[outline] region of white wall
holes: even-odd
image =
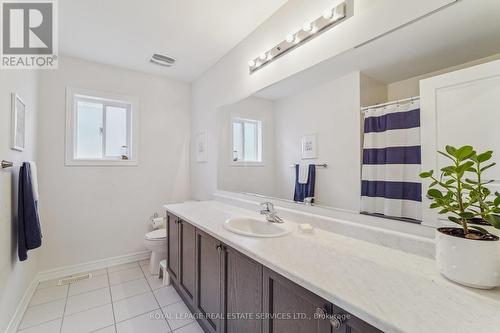
[[[388,99],[389,101],[407,98],[409,97],[420,96],[419,86],[420,80],[447,73],[462,69],[500,59],[500,54],[496,54],[488,57],[479,59],[456,66],[446,68],[436,71],[417,76],[401,81],[391,83],[387,85],[388,93]]]
[[[23,161],[36,160],[37,151],[36,128],[38,113],[38,73],[33,71],[15,70],[2,70],[0,76],[0,160],[5,159],[19,164]],[[27,261],[18,262],[17,245],[16,212],[17,201],[18,167],[0,170],[0,332],[4,332],[25,292],[37,273],[38,260],[40,249],[29,251]],[[22,153],[10,149],[11,121],[11,92],[17,92],[27,105],[26,120],[26,131],[27,135],[26,148]],[[44,237],[43,247],[47,241]]]
[[[218,169],[218,187],[228,191],[257,193],[270,196],[274,195],[275,148],[274,121],[273,102],[265,99],[255,97],[251,97],[234,104],[223,107],[217,114],[218,125],[217,129],[218,135]],[[263,150],[262,155],[264,164],[251,166],[238,166],[231,163],[232,152],[230,132],[231,134],[231,125],[230,121],[232,117],[237,117],[253,119],[262,121]]]
[[[359,71],[310,89],[300,94],[275,102],[276,177],[276,195],[281,198],[293,199],[295,172],[290,166],[301,160],[301,139],[303,135],[317,133],[318,158],[314,160],[304,160],[308,163],[328,163],[328,169],[317,168],[316,175],[315,202],[320,205],[325,205],[353,211],[359,211],[360,193],[360,95],[360,78]]]
[[[44,71],[41,75],[39,133],[39,160],[41,211],[44,221],[44,246],[39,269],[45,270],[144,250],[143,239],[147,229],[146,221],[153,212],[161,212],[161,204],[184,200],[189,197],[189,110],[190,86],[164,78],[70,58],[61,57],[58,71]],[[139,167],[66,167],[64,163],[65,121],[65,90],[67,86],[112,92],[139,97],[140,103],[140,136]]]
[[[292,31],[298,30],[304,22],[320,16],[323,11],[333,5],[334,1],[328,0],[290,0],[249,36],[224,57],[193,84],[192,113],[192,134],[207,129],[209,136],[209,163],[191,163],[191,172],[192,196],[197,199],[206,199],[211,197],[217,186],[216,112],[219,107],[243,99],[261,89],[328,59],[417,18],[449,2],[449,0],[427,0],[415,1],[405,0],[403,6],[400,0],[380,0],[375,3],[368,1],[355,2],[355,15],[344,22],[284,56],[254,74],[249,76],[247,62],[262,51],[271,47]],[[194,147],[191,151],[194,157]]]

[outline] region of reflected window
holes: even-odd
[[[233,162],[239,162],[262,163],[262,121],[258,120],[235,118],[232,122],[232,158]]]

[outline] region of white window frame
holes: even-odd
[[[66,87],[66,153],[65,164],[68,166],[138,166],[138,160],[139,116],[139,101],[136,97],[118,94],[71,87]],[[82,159],[76,158],[77,138],[77,101],[96,102],[102,102],[105,106],[113,106],[127,109],[127,124],[128,122],[127,135],[128,159],[124,160],[119,157],[113,157],[109,156],[101,159]],[[103,136],[105,137],[106,124],[105,123],[106,113],[103,111]],[[103,140],[103,154],[105,154],[105,140]]]
[[[256,166],[256,167],[265,165],[264,156],[264,121],[261,119],[253,119],[242,117],[232,117],[230,121],[230,148],[229,146],[230,154],[230,166],[243,166],[247,167]],[[261,161],[243,161],[245,160],[238,161],[234,161],[234,153],[233,149],[234,145],[233,129],[233,125],[235,122],[239,122],[243,123],[247,122],[258,123],[258,134],[256,138],[257,141],[256,144],[258,150],[256,155],[260,156]],[[244,148],[244,141],[243,146]],[[244,151],[243,154],[244,157]]]

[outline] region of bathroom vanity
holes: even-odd
[[[168,254],[167,267],[175,287],[192,312],[200,316],[199,321],[206,332],[277,332],[305,332],[312,333],[345,332],[375,333],[381,331],[319,296],[309,291],[235,249],[170,212],[167,214]]]
[[[262,238],[243,236],[229,231],[222,226],[229,218],[244,217],[265,220],[258,212],[217,201],[205,201],[167,205],[168,269],[175,287],[206,332],[303,332],[472,332],[479,324],[485,332],[495,332],[500,324],[497,311],[500,306],[500,292],[475,290],[456,285],[440,276],[432,259],[348,237],[316,227],[312,233],[303,233],[292,219],[286,217],[284,221],[292,227],[293,232],[282,237]],[[257,318],[249,321],[248,313]]]

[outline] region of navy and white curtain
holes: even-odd
[[[363,163],[362,170],[362,189],[361,208],[364,213],[382,214],[391,217],[421,220],[421,212],[422,190],[419,176],[421,168],[420,129],[420,106],[418,100],[403,104],[399,104],[378,108],[369,109],[365,112],[364,131]]]

